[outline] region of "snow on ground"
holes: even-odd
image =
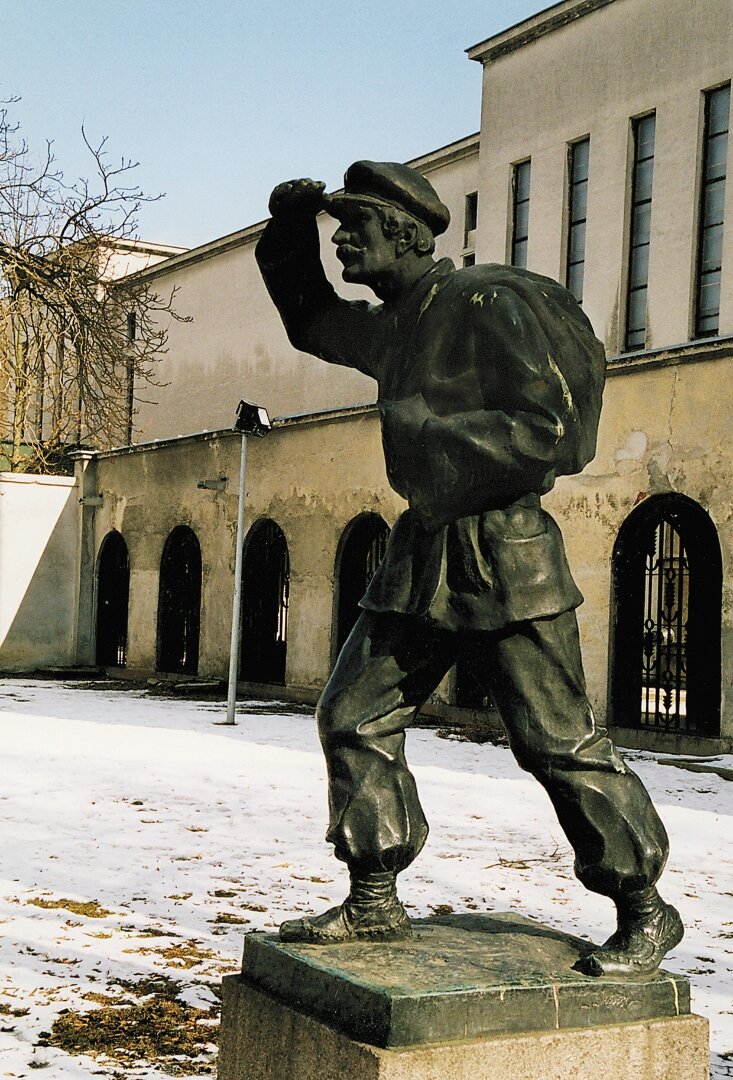
[[[70,1055],[46,1042],[54,1020],[66,1009],[88,1011],[126,984],[162,974],[183,983],[182,1001],[202,1009],[212,1007],[220,975],[238,970],[244,930],[272,930],[282,919],[340,901],[346,892],[346,873],[322,840],[326,824],[325,773],[312,716],[259,714],[254,703],[240,703],[237,727],[214,726],[223,716],[223,704],[152,698],[141,690],[92,689],[20,679],[0,679],[0,806],[3,826],[0,865],[0,1077],[27,1077],[40,1067],[54,1080],[105,1077],[163,1078],[161,1065],[116,1066],[112,1060]],[[420,729],[408,735],[408,754],[432,828],[425,852],[399,880],[410,913],[422,917],[444,904],[458,910],[514,910],[600,941],[612,930],[613,910],[609,901],[588,893],[574,880],[570,851],[540,785],[518,769],[508,749],[444,739]],[[671,854],[661,890],[681,911],[688,933],[665,965],[692,978],[693,1010],[710,1018],[714,1078],[733,1076],[733,784],[716,775],[668,767],[649,754],[627,753],[649,789],[671,835]],[[211,1076],[212,1055],[205,1055],[182,1076]],[[60,901],[97,902],[99,909],[37,906]],[[731,756],[714,764],[733,767]]]

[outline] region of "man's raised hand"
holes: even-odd
[[[309,178],[301,178],[282,183],[275,187],[269,201],[269,210],[272,217],[296,217],[314,215],[323,209],[323,196],[325,189],[325,183],[321,181],[315,181]]]

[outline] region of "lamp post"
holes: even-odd
[[[271,429],[271,423],[266,409],[241,399],[238,406],[234,429],[241,433],[241,443],[237,523],[235,545],[235,571],[228,684],[226,724],[235,725],[236,692],[241,634],[241,604],[246,470],[247,456],[247,435],[263,438]]]

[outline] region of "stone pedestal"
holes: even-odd
[[[689,1013],[689,984],[681,977],[662,971],[650,977],[626,980],[592,979],[572,969],[589,944],[512,913],[450,916],[415,922],[413,939],[399,943],[316,946],[280,944],[275,935],[253,934],[246,937],[242,975],[225,978],[218,1080],[525,1080],[707,1080],[709,1069],[707,1022]]]

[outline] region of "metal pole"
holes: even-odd
[[[246,466],[247,452],[247,436],[242,432],[240,464],[237,524],[235,544],[235,569],[230,653],[226,724],[235,725],[236,694],[241,634],[241,606],[244,524]]]

